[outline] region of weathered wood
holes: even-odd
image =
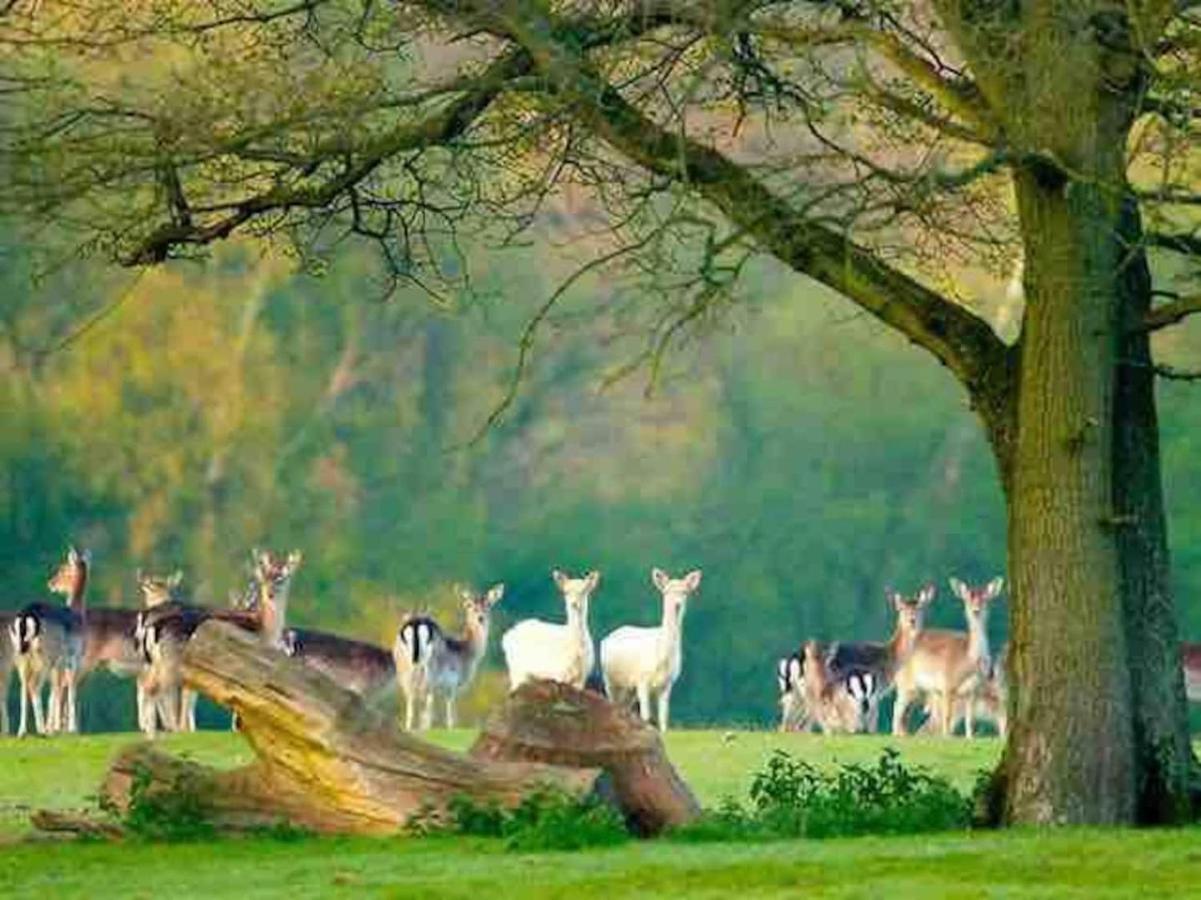
[[[482,803],[514,804],[533,791],[548,785],[580,797],[595,790],[599,769],[475,759],[438,748],[397,730],[395,724],[320,673],[227,623],[212,620],[200,626],[184,651],[184,683],[234,711],[240,717],[243,735],[258,755],[256,763],[231,771],[219,771],[169,756],[146,745],[130,748],[115,761],[102,789],[120,809],[127,803],[134,774],[142,770],[149,778],[149,790],[172,790],[182,782],[205,799],[217,828],[237,829],[286,821],[320,832],[377,834],[398,832],[419,812],[438,816],[454,796],[468,796]]]
[[[109,821],[97,818],[95,815],[44,809],[34,811],[31,815],[31,823],[41,831],[109,840],[119,840],[125,838],[125,830],[120,826]]]
[[[702,811],[694,796],[668,760],[658,731],[599,695],[556,682],[534,681],[522,685],[487,722],[469,754],[477,760],[533,762],[575,767],[602,768],[609,777],[602,788],[610,792],[632,830],[643,835],[653,835],[668,827],[692,822]]]

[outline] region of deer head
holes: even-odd
[[[985,585],[977,587],[971,586],[956,578],[949,578],[949,584],[954,594],[963,602],[966,614],[971,618],[979,618],[986,612],[989,604],[999,596],[1004,584],[1003,578],[997,577]]]
[[[503,598],[505,587],[503,583],[498,583],[490,588],[486,593],[480,595],[469,589],[464,587],[459,588],[463,611],[465,624],[468,634],[479,635],[487,635],[492,607],[496,605]]]
[[[590,597],[599,583],[600,575],[599,571],[591,571],[584,578],[575,579],[557,569],[552,571],[552,577],[563,596],[569,616],[573,613],[586,622]]]
[[[157,576],[146,573],[138,569],[136,575],[137,583],[144,608],[151,608],[174,601],[177,589],[182,582],[183,575],[182,571],[177,569],[168,576]]]
[[[302,560],[302,553],[298,550],[294,550],[285,557],[268,551],[255,551],[254,572],[259,591],[259,607],[262,615],[264,637],[269,643],[277,644],[281,641],[290,583]]]
[[[911,598],[891,590],[885,590],[889,603],[897,615],[898,629],[903,636],[913,638],[919,634],[923,626],[926,609],[935,597],[936,589],[933,584],[928,584]]]
[[[86,550],[81,553],[73,546],[69,546],[66,557],[54,572],[47,583],[48,589],[65,597],[68,604],[73,604],[82,599],[86,585],[90,563],[90,553]]]
[[[664,620],[678,623],[683,617],[688,599],[700,586],[702,574],[700,570],[693,570],[680,579],[673,579],[665,572],[658,568],[653,568],[651,574],[652,582],[662,595]]]

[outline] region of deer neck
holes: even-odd
[[[679,613],[674,616],[665,603],[659,632],[658,649],[661,660],[670,661],[678,651],[681,643],[682,623],[686,607],[681,606]]]
[[[78,568],[70,590],[66,593],[66,603],[67,607],[82,615],[86,607],[86,593],[89,575],[89,567],[87,563],[81,563]]]
[[[464,629],[464,640],[469,651],[468,663],[474,665],[483,655],[487,645],[490,623],[486,621],[483,625],[477,625],[469,616]]]
[[[575,639],[583,646],[590,642],[587,619],[588,610],[586,602],[581,608],[571,604],[567,604],[566,617],[566,626]]]
[[[984,611],[974,614],[968,613],[967,617],[968,629],[968,656],[973,660],[987,659],[990,654]]]
[[[913,650],[920,632],[920,628],[912,630],[905,629],[899,622],[888,644],[890,655],[894,663],[898,663],[908,657]]]
[[[260,615],[260,627],[263,639],[272,646],[282,644],[286,619],[287,590],[285,589],[275,596],[262,598],[259,609]]]

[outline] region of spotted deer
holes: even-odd
[[[600,581],[600,572],[592,571],[582,578],[573,578],[556,569],[551,575],[563,598],[566,611],[566,623],[554,624],[535,619],[525,619],[512,627],[503,635],[501,643],[509,675],[510,690],[515,690],[526,681],[533,679],[548,679],[563,682],[582,690],[595,665],[595,651],[588,625],[589,601]]]
[[[860,690],[870,689],[870,695],[864,699],[869,708],[867,716],[867,730],[872,731],[877,727],[879,702],[893,685],[897,673],[912,653],[924,626],[925,612],[935,593],[934,585],[927,585],[911,598],[890,590],[885,592],[889,607],[897,617],[892,637],[886,642],[838,642],[832,645],[827,655],[828,666],[836,677],[845,677],[854,672],[870,674],[870,681],[860,681]]]
[[[814,720],[810,714],[805,699],[804,658],[803,652],[795,652],[777,661],[777,673],[778,700],[781,716],[779,731],[805,731],[809,729]]]
[[[433,726],[435,704],[440,697],[444,702],[446,728],[455,728],[457,699],[473,680],[487,649],[492,609],[504,598],[504,584],[496,584],[482,595],[465,588],[460,588],[464,624],[462,636],[449,635],[429,616],[410,616],[398,630],[393,650],[398,685],[406,706],[406,727],[412,730],[420,709],[420,727],[427,730]]]
[[[392,655],[388,650],[373,644],[322,631],[302,628],[286,628],[283,633],[283,646],[286,654],[321,672],[345,689],[368,699],[391,686],[395,678],[395,668]]]
[[[17,736],[25,736],[28,732],[27,708],[32,705],[35,729],[42,734],[78,730],[76,686],[83,651],[87,585],[90,568],[90,553],[81,553],[71,546],[65,559],[48,581],[48,589],[65,597],[63,607],[42,602],[31,603],[15,616],[10,626],[10,633],[21,690],[20,718]],[[42,689],[48,680],[50,685],[48,706],[43,714]]]
[[[802,650],[804,678],[803,687],[805,706],[825,733],[860,733],[868,730],[870,717],[873,712],[874,676],[870,671],[860,669],[838,674],[832,669],[830,661],[832,648],[823,648],[817,641],[808,640]]]
[[[7,735],[11,729],[7,698],[11,679],[15,670],[15,650],[14,643],[11,637],[12,629],[17,613],[13,612],[0,612],[0,736]]]
[[[189,702],[194,703],[194,693],[185,691],[182,674],[184,649],[195,630],[212,615],[208,609],[174,604],[160,604],[138,613],[137,638],[145,667],[139,679],[145,713],[140,719],[140,727],[148,738],[156,737],[159,719],[167,731],[181,731],[189,729],[188,716],[194,716],[194,709],[188,709]],[[192,720],[191,729],[196,727]]]
[[[172,730],[195,730],[195,693],[183,690],[182,668],[183,650],[194,631],[207,619],[215,618],[259,634],[261,639],[278,648],[286,650],[283,634],[287,602],[291,581],[301,561],[299,550],[285,556],[258,550],[253,564],[258,596],[255,609],[225,609],[188,605],[171,601],[142,611],[139,615],[137,632],[147,670],[143,688],[159,710],[166,708],[165,725]],[[141,727],[151,736],[157,728],[148,713]]]
[[[991,659],[988,671],[978,692],[971,698],[956,698],[951,729],[952,734],[966,717],[965,705],[969,702],[973,703],[973,714],[976,722],[991,721],[995,726],[1001,739],[1007,735],[1007,683],[1005,673],[1008,645],[1003,645],[998,654]],[[927,718],[918,729],[919,734],[942,734],[941,716],[938,702],[928,696],[925,707]]]
[[[268,645],[279,648],[283,648],[283,632],[286,626],[287,604],[292,580],[302,561],[302,553],[298,550],[293,550],[287,556],[257,549],[254,553],[254,575],[258,588],[258,595],[251,609],[258,613],[260,625],[260,637]]]
[[[971,587],[952,577],[949,585],[963,604],[968,626],[968,633],[939,629],[926,630],[919,637],[913,652],[896,677],[897,694],[893,720],[893,734],[905,734],[904,719],[910,705],[921,696],[928,695],[937,713],[937,720],[943,736],[949,736],[955,721],[954,709],[957,702],[962,701],[966,736],[974,737],[975,706],[992,666],[986,627],[987,614],[992,601],[1001,593],[1003,579],[997,578],[982,587]]]
[[[615,704],[628,706],[635,697],[642,720],[650,722],[652,698],[657,701],[657,724],[661,731],[667,731],[671,691],[682,670],[682,625],[688,601],[700,586],[702,575],[700,570],[691,571],[681,579],[674,579],[661,569],[652,568],[651,581],[661,595],[662,609],[661,625],[654,627],[622,626],[603,638],[600,646],[601,666],[606,694]]]

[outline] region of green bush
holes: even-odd
[[[682,840],[759,840],[794,837],[818,838],[872,834],[908,834],[966,828],[971,824],[971,802],[945,779],[923,769],[904,766],[896,750],[888,747],[874,765],[846,764],[829,773],[778,749],[752,780],[747,806],[730,799],[695,823],[675,831],[673,836]]]
[[[172,842],[202,841],[212,839],[216,832],[209,818],[210,808],[186,777],[180,776],[169,789],[152,789],[152,773],[146,767],[139,767],[133,772],[128,805],[122,814],[110,798],[100,798],[101,809],[118,818],[125,829],[133,837],[149,841]]]
[[[619,813],[608,805],[594,798],[578,799],[560,791],[545,789],[531,793],[514,808],[505,808],[493,803],[480,803],[464,796],[454,797],[448,805],[449,820],[439,820],[431,810],[424,810],[409,823],[411,828],[423,834],[456,834],[503,839],[508,849],[526,852],[554,850],[574,850],[598,846],[610,846],[630,840],[630,836]]]

